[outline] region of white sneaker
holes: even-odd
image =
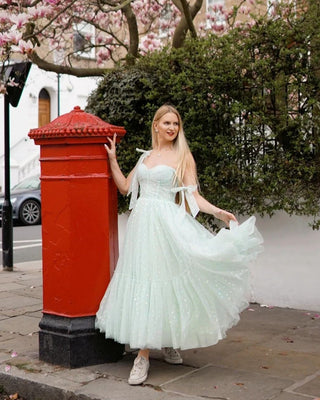
[[[183,362],[183,360],[180,354],[177,350],[170,347],[164,347],[162,351],[164,356],[164,360],[168,363],[173,364],[182,364]]]
[[[147,379],[149,367],[149,361],[143,357],[141,356],[136,358],[134,361],[133,367],[132,367],[128,381],[129,385],[138,385],[142,383]]]

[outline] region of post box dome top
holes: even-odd
[[[29,133],[29,138],[35,139],[65,137],[112,136],[115,133],[120,136],[125,135],[125,129],[122,127],[109,124],[98,117],[83,111],[79,106],[75,106],[72,111],[61,116],[60,116],[49,123],[39,128],[31,129]]]

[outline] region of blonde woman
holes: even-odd
[[[239,226],[234,215],[211,204],[199,194],[197,183],[196,165],[185,138],[181,117],[175,107],[163,105],[155,114],[152,124],[152,149],[143,152],[136,166],[126,178],[122,173],[116,160],[116,137],[106,146],[113,178],[121,194],[131,194],[130,207],[132,211],[128,221],[125,241],[114,275],[102,300],[97,314],[96,325],[107,337],[140,349],[136,358],[128,380],[131,385],[141,384],[147,379],[149,367],[149,349],[162,349],[166,363],[181,364],[183,360],[177,349],[188,349],[213,345],[225,336],[225,332],[239,320],[239,313],[247,306],[248,286],[248,263],[261,249],[262,238],[256,229],[253,216]],[[217,235],[213,235],[194,219],[199,211],[211,214],[226,223],[230,230],[222,229]]]

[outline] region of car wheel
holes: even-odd
[[[41,218],[41,207],[39,203],[35,200],[31,199],[24,201],[21,206],[19,212],[19,218],[22,224],[27,225],[34,225],[39,223]]]

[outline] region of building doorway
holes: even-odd
[[[47,124],[51,121],[51,115],[50,111],[51,105],[50,95],[46,89],[42,89],[39,94],[38,103],[38,127],[41,127]]]

